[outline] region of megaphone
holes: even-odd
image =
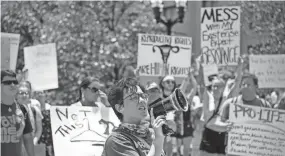
[[[153,114],[155,118],[161,115],[165,115],[169,112],[174,111],[184,111],[184,112],[188,110],[188,102],[185,95],[183,94],[179,88],[178,88],[174,90],[174,91],[171,95],[166,98],[162,100],[152,102],[148,107],[149,109],[153,108]],[[163,124],[162,129],[164,135],[169,135],[174,133],[174,131],[166,125],[164,125]]]

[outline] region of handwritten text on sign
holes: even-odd
[[[263,108],[243,105],[231,105],[230,110],[230,121],[235,123],[232,130],[229,134],[228,143],[228,153],[236,155],[247,156],[249,155],[254,156],[284,156],[285,150],[285,111],[283,110]]]
[[[140,76],[161,76],[163,69],[166,69],[165,74],[167,75],[171,75],[179,77],[185,77],[189,73],[190,69],[191,61],[191,57],[192,39],[188,37],[170,36],[163,35],[147,34],[138,34],[138,69],[140,73]]]
[[[6,33],[1,32],[1,40],[2,40],[1,44],[1,69],[5,68],[6,69],[10,69],[15,71],[16,69],[17,60],[18,54],[18,50],[20,39],[20,34],[16,34]],[[4,39],[4,44],[6,45],[3,45],[3,41]],[[6,67],[2,67],[3,64]],[[2,57],[3,55],[4,57],[3,59]],[[2,62],[3,61],[4,59],[4,62]]]
[[[213,7],[209,8],[202,8],[201,11],[201,50],[202,54],[203,64],[231,65],[236,65],[240,54],[240,7]]]
[[[40,45],[35,46],[27,47],[24,48],[24,55],[26,68],[28,69],[28,79],[32,84],[33,89],[36,90],[45,90],[58,88],[58,79],[57,62],[57,58],[56,47],[54,43],[50,44]]]
[[[259,82],[259,87],[262,88],[284,88],[285,86],[285,55],[251,55],[249,60],[250,62],[250,72],[255,74],[258,78]]]
[[[100,112],[101,111],[99,107],[89,107],[73,106],[69,107],[63,106],[55,106],[51,108],[51,122],[54,148],[55,156],[90,156],[88,155],[97,156],[101,156],[103,149],[104,144],[109,134],[115,126],[110,122],[103,119]]]

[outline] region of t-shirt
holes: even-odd
[[[24,125],[20,124],[23,119],[25,120],[25,125],[23,132],[23,134],[27,134],[32,132],[32,127],[28,116],[27,113],[23,113],[22,107],[21,109],[18,105],[14,104],[10,105],[1,104],[1,156],[21,156],[22,154],[22,146],[21,139],[17,137],[17,133],[21,133],[19,129],[23,127],[20,126],[24,126]]]
[[[136,136],[126,133],[122,133],[119,131],[115,131],[110,135],[105,143],[104,149],[102,155],[103,156],[147,156],[151,146],[152,145],[146,142],[148,141],[142,140],[144,138],[139,138]],[[164,152],[162,152],[161,156],[165,155]]]

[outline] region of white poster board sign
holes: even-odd
[[[249,60],[249,62],[250,72],[255,74],[258,78],[259,89],[260,88],[285,88],[285,55],[250,55]]]
[[[149,34],[138,34],[138,68],[140,76],[153,76],[172,75],[176,77],[186,77],[190,70],[191,62],[191,58],[192,40],[190,37],[174,36],[161,35]],[[164,64],[167,68],[166,72],[163,73]]]
[[[237,65],[238,59],[240,55],[240,7],[232,6],[226,7],[215,7],[201,8],[201,50],[202,54],[203,64],[216,64],[221,66],[232,65]]]
[[[52,44],[47,44],[28,47],[24,47],[24,52],[25,66],[28,70],[28,81],[30,81],[32,85],[33,90],[37,91],[38,90],[45,90],[58,88],[58,77],[57,62],[57,58],[56,47],[55,43],[50,43]]]
[[[118,126],[113,120],[116,122],[119,119],[110,119],[109,117],[109,121],[105,121],[108,119],[102,119],[102,111],[100,107],[65,106],[52,106],[50,112],[51,110],[51,122],[54,148],[55,156],[101,156],[105,142],[108,136],[114,128]],[[112,111],[112,109],[109,110]]]
[[[1,60],[1,69],[9,69],[15,71],[16,69],[17,59],[18,55],[18,51],[20,39],[20,34],[2,33],[1,31],[1,41],[2,39],[1,46],[1,56],[5,56]],[[4,60],[5,62],[6,63],[2,62]],[[4,65],[6,66],[3,66]]]
[[[228,138],[228,153],[230,154],[242,156],[284,156],[285,150],[285,110],[272,109],[242,105],[234,105],[234,104],[230,106],[230,111],[229,113],[230,117],[230,121],[235,123],[232,130],[230,132]]]

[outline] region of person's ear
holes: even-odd
[[[115,107],[116,111],[119,111],[117,112],[122,113],[124,109],[124,106],[121,104],[116,104]]]

